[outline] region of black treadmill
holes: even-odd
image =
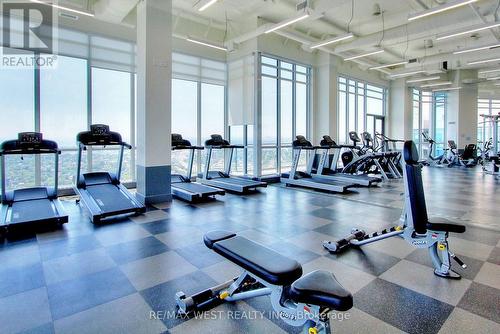
[[[205,142],[205,146],[207,153],[202,178],[198,181],[203,184],[242,194],[254,190],[260,187],[267,187],[267,183],[250,179],[239,177],[230,176],[231,165],[234,149],[240,148],[244,148],[244,146],[231,145],[228,141],[223,139],[221,135],[213,134],[210,139]],[[222,149],[227,150],[225,157],[225,171],[210,171],[210,165],[213,149]]]
[[[18,139],[3,142],[0,147],[1,167],[1,179],[2,197],[1,216],[0,226],[8,231],[28,226],[37,227],[41,225],[60,225],[68,222],[68,218],[61,204],[57,198],[58,186],[58,163],[60,151],[56,142],[43,139],[42,133],[30,132],[18,133]],[[33,154],[53,154],[55,158],[55,167],[54,188],[42,187],[37,187],[18,189],[8,192],[6,189],[6,168],[5,157],[9,155],[30,155]]]
[[[89,212],[93,223],[99,223],[104,218],[125,214],[140,214],[146,211],[145,206],[141,203],[120,183],[120,179],[124,152],[125,147],[131,150],[132,146],[122,141],[122,137],[119,133],[110,131],[109,126],[100,124],[91,125],[91,131],[80,132],[77,136],[77,141],[79,145],[76,186],[75,190]],[[81,174],[82,152],[89,146],[120,146],[119,160],[116,174],[105,172],[93,172]]]
[[[191,181],[194,156],[195,151],[204,149],[203,147],[193,146],[191,144],[188,140],[184,140],[180,134],[172,134],[172,150],[189,150],[189,157],[187,171],[186,175],[172,174],[171,179],[172,195],[177,198],[191,202],[197,202],[208,198],[212,198],[216,195],[225,195],[225,191],[221,189],[205,185]]]

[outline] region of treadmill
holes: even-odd
[[[191,181],[193,164],[195,151],[204,149],[203,147],[193,146],[191,144],[188,140],[184,140],[180,134],[172,134],[172,150],[189,150],[189,157],[187,171],[186,175],[172,174],[171,179],[172,195],[177,198],[190,202],[197,202],[206,199],[215,197],[215,195],[225,195],[225,191],[221,189],[205,185]]]
[[[349,188],[357,186],[355,183],[323,178],[313,177],[312,170],[314,162],[314,158],[318,149],[327,149],[320,146],[313,146],[303,135],[297,135],[296,139],[293,143],[293,153],[292,168],[289,174],[283,173],[280,180],[287,186],[296,186],[332,192],[345,193]],[[304,150],[310,152],[308,159],[307,168],[305,172],[299,172],[297,169],[301,153]],[[328,155],[322,154],[319,163],[320,166],[325,164],[325,160]]]
[[[255,191],[260,187],[267,187],[267,183],[250,179],[239,177],[230,176],[231,165],[234,149],[240,148],[244,148],[244,146],[231,145],[228,141],[224,140],[221,135],[213,134],[210,139],[205,142],[206,154],[206,158],[204,168],[201,179],[198,181],[202,184],[215,187],[229,191],[241,194],[247,193],[251,191]],[[210,166],[213,149],[222,149],[227,151],[225,157],[225,171],[210,171]]]
[[[68,222],[68,218],[58,198],[58,164],[60,151],[56,142],[43,139],[42,133],[30,132],[18,133],[18,139],[3,142],[0,147],[1,169],[1,200],[2,204],[1,209],[0,226],[9,231],[20,229],[23,227],[37,227],[43,225],[50,225],[54,226],[61,225]],[[6,165],[5,158],[9,155],[30,155],[33,154],[53,154],[55,158],[54,188],[42,187],[37,187],[18,189],[13,191],[7,192],[6,187]]]
[[[77,136],[77,141],[79,145],[77,168],[77,174],[75,191],[79,196],[90,215],[93,223],[99,223],[104,218],[125,214],[140,214],[146,211],[145,206],[141,203],[120,183],[120,179],[123,160],[124,148],[131,149],[132,146],[122,141],[122,137],[119,133],[110,131],[109,126],[100,124],[92,125],[90,131],[80,132]],[[81,174],[82,155],[83,151],[92,146],[120,146],[119,160],[116,174],[105,172],[93,172]]]
[[[363,186],[368,187],[376,184],[382,182],[382,178],[366,175],[368,174],[351,174],[338,171],[337,166],[341,151],[344,148],[352,149],[356,147],[349,145],[337,145],[335,141],[328,135],[324,135],[322,140],[319,145],[324,148],[322,154],[327,156],[323,157],[324,164],[318,164],[316,171],[312,175],[313,177],[337,180],[344,182],[351,182],[359,186]],[[335,149],[331,165],[328,167],[330,149]]]

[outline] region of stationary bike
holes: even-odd
[[[435,141],[431,138],[427,132],[422,132],[423,137],[425,142],[428,142],[429,144],[428,154],[427,159],[423,161],[425,165],[432,167],[444,167],[444,165],[448,165],[449,161],[447,157],[448,155],[448,149],[446,148],[444,149],[442,154],[436,157],[433,156],[433,151],[435,147]]]

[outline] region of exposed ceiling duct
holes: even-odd
[[[93,6],[95,17],[101,20],[113,23],[120,24],[125,18],[136,6],[139,0],[98,0]]]

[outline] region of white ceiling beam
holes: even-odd
[[[474,5],[475,4],[469,4],[469,6],[477,17],[481,20],[482,23],[486,24],[490,23],[485,18],[478,10]],[[496,28],[491,28],[493,29],[489,29],[489,30],[494,38],[499,42],[500,42],[500,35],[497,33]]]
[[[98,0],[93,7],[96,18],[105,21],[118,24],[122,22],[125,18],[136,6],[139,0]]]

